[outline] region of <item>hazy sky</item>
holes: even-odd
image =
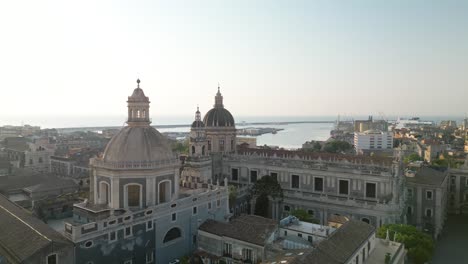
[[[151,115],[192,115],[198,103],[203,114],[212,107],[217,85],[220,81],[225,105],[235,116],[258,116],[293,115],[310,116],[343,114],[362,115],[383,112],[388,115],[464,115],[468,109],[468,1],[386,1],[382,0],[354,1],[257,1],[251,0],[219,1],[154,1],[82,1],[22,1],[0,1],[0,124],[2,117],[34,115],[54,116],[100,115],[126,115],[126,98],[136,86],[135,80],[139,76],[143,90],[152,102]]]

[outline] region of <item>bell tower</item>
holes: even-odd
[[[151,122],[149,115],[149,108],[150,102],[148,97],[146,97],[143,91],[140,87],[140,81],[141,80],[137,79],[137,88],[135,88],[132,95],[128,97],[128,115],[127,124],[130,126],[148,126]]]

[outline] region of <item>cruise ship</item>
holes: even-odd
[[[408,119],[402,118],[399,117],[396,122],[394,127],[398,129],[410,127],[421,126],[433,125],[435,123],[431,121],[423,121],[418,117],[413,117]]]

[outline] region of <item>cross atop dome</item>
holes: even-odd
[[[214,107],[217,108],[221,108],[225,107],[223,105],[223,97],[220,92],[220,86],[218,82],[218,91],[215,97],[215,103]]]

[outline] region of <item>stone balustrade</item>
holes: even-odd
[[[99,158],[94,158],[89,161],[91,166],[104,168],[111,169],[120,169],[124,170],[129,169],[154,169],[168,167],[176,166],[181,164],[180,160],[176,158],[167,160],[153,161],[125,161],[113,162],[105,161]]]

